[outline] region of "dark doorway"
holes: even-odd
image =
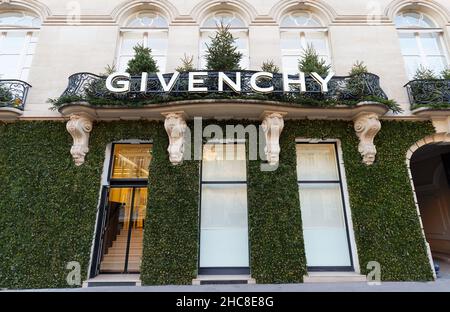
[[[429,144],[420,148],[413,154],[410,165],[422,222],[427,242],[429,243],[435,265],[436,263],[439,267],[441,276],[450,278],[450,145],[446,144]]]

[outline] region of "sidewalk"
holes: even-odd
[[[450,276],[445,276],[434,282],[384,282],[380,285],[375,285],[371,286],[366,283],[338,283],[304,284],[273,284],[265,285],[261,284],[251,285],[213,285],[191,286],[154,286],[132,287],[123,287],[119,286],[113,287],[98,287],[71,289],[52,289],[36,290],[40,292],[200,292],[293,292],[385,292],[450,292]]]

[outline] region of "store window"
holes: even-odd
[[[39,31],[41,24],[40,18],[30,13],[17,11],[12,12],[0,12],[0,79],[17,79],[27,81],[33,58],[38,40]]]
[[[218,143],[206,143],[203,148],[203,155],[201,181],[200,252],[200,274],[249,274],[248,220],[247,215],[247,179],[245,143],[226,144]]]
[[[308,271],[321,270],[336,270],[349,271],[353,270],[353,266],[350,249],[348,228],[344,204],[343,187],[337,153],[337,145],[333,143],[297,143],[297,172],[304,240]]]
[[[207,47],[211,42],[211,40],[215,35],[218,25],[224,25],[228,26],[230,31],[236,40],[235,43],[237,47],[237,51],[243,54],[240,65],[241,69],[249,69],[249,51],[248,32],[248,28],[242,18],[240,18],[235,12],[217,12],[208,17],[203,23],[200,30],[199,65],[199,69],[206,69],[206,55]]]
[[[443,30],[429,17],[419,12],[403,12],[398,14],[395,21],[399,37],[402,53],[405,63],[406,69],[409,79],[413,79],[418,68],[422,67],[433,70],[435,74],[439,75],[443,69],[445,69],[449,63],[448,58],[443,39]]]
[[[283,72],[291,74],[298,74],[298,63],[308,46],[312,46],[317,52],[321,59],[325,60],[327,64],[331,64],[331,59],[329,51],[327,32],[327,28],[323,26],[322,22],[317,16],[310,12],[304,11],[300,11],[298,12],[293,12],[284,17],[281,22],[281,48]]]
[[[125,27],[122,27],[120,33],[120,39],[119,54],[117,58],[117,69],[121,72],[126,71],[128,63],[134,56],[134,46],[141,45],[152,50],[152,54],[158,66],[160,72],[165,72],[167,60],[168,38],[168,24],[165,18],[158,13],[150,12],[139,12],[130,17]]]

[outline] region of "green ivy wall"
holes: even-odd
[[[166,150],[168,141],[162,122],[96,122],[90,141],[90,150],[84,165],[76,168],[70,155],[71,139],[62,122],[17,122],[0,126],[0,288],[29,288],[66,287],[67,262],[80,261],[83,279],[87,274],[106,146],[110,142],[125,139],[153,140],[153,158],[150,169],[148,214],[144,242],[144,254],[141,277],[145,284],[190,284],[196,275],[198,252],[198,221],[199,161],[186,161],[180,166],[171,166]],[[287,121],[280,142],[282,150],[279,169],[273,172],[260,172],[260,161],[249,161],[248,170],[249,229],[252,276],[260,283],[280,283],[301,282],[306,270],[296,174],[295,137],[341,139],[355,233],[361,266],[364,273],[368,261],[379,261],[382,266],[382,279],[387,280],[430,280],[432,276],[421,234],[405,163],[406,150],[415,142],[434,131],[431,123],[413,122],[383,122],[382,128],[375,141],[378,152],[376,163],[372,166],[363,165],[357,149],[358,141],[350,121]]]

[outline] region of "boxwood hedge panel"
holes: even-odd
[[[366,266],[369,261],[378,261],[381,265],[382,280],[428,280],[433,278],[426,252],[426,248],[422,236],[406,165],[406,152],[417,141],[434,132],[434,128],[430,122],[414,122],[388,121],[382,122],[382,128],[375,140],[378,153],[376,162],[370,166],[363,165],[361,156],[358,151],[358,140],[354,131],[352,122],[336,121],[303,121],[287,122],[281,139],[282,157],[290,168],[286,171],[285,184],[276,186],[277,190],[287,189],[291,191],[296,172],[295,161],[295,138],[340,139],[342,146],[352,217],[362,274],[367,274]],[[293,195],[284,205],[295,205],[299,200]],[[268,280],[276,280],[274,276]],[[280,256],[279,261],[284,260]]]
[[[144,241],[145,259],[142,268],[143,281],[163,283],[186,283],[194,277],[196,265],[197,223],[192,221],[197,219],[197,191],[198,175],[196,162],[175,167],[170,164],[167,153],[167,137],[162,123],[142,122],[129,122],[95,123],[90,140],[90,151],[83,166],[76,167],[69,153],[72,141],[62,122],[19,122],[0,126],[0,288],[26,288],[67,287],[66,277],[69,272],[66,268],[68,262],[77,261],[81,264],[83,280],[87,273],[99,196],[100,184],[106,145],[111,142],[126,139],[152,140],[154,144],[151,172],[149,198],[149,210]],[[171,246],[181,246],[177,250]]]
[[[66,278],[68,271],[65,265],[70,261],[81,262],[83,280],[87,273],[100,187],[106,145],[111,142],[126,139],[154,140],[153,157],[150,170],[148,216],[145,226],[144,249],[141,278],[145,284],[189,284],[197,273],[198,249],[198,219],[199,161],[186,161],[180,166],[171,166],[166,150],[168,142],[162,123],[146,122],[103,122],[95,123],[90,142],[90,151],[84,165],[76,168],[69,152],[72,141],[62,122],[18,122],[0,125],[0,259],[0,287],[16,288],[67,287]],[[280,167],[275,172],[261,172],[259,161],[249,161],[248,179],[249,231],[252,276],[260,283],[300,282],[306,271],[296,173],[295,137],[341,139],[355,233],[360,261],[363,272],[368,261],[379,261],[382,266],[382,278],[386,280],[429,280],[431,275],[405,164],[405,152],[416,141],[433,132],[431,122],[385,122],[375,141],[378,152],[376,163],[372,166],[363,165],[357,149],[358,141],[350,121],[287,121],[280,142],[281,146]]]

